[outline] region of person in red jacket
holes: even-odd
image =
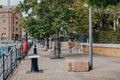
[[[24,40],[23,47],[23,56],[26,56],[27,54],[28,48],[28,44],[26,40]]]

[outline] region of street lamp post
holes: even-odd
[[[28,32],[26,32],[26,37],[25,35],[26,39],[25,37],[27,45],[28,47]],[[26,55],[28,52],[28,48],[27,46],[27,50]]]
[[[61,29],[59,29],[59,36],[58,40],[59,44],[58,42],[59,48],[59,50],[58,57],[61,58],[60,53],[61,55]]]
[[[28,43],[28,32],[26,32],[26,40]]]
[[[92,51],[93,53],[92,40],[92,7],[90,7],[89,10],[89,68],[90,70],[93,69],[93,54]],[[88,4],[85,3],[83,6],[88,7]]]
[[[34,46],[33,50],[33,54],[37,54],[37,48],[36,43],[35,34],[34,32],[34,44],[33,44]],[[33,18],[36,19],[37,17],[37,15],[34,15]],[[35,32],[35,28],[34,31]],[[38,0],[38,1],[39,1],[40,0]]]
[[[36,54],[37,54],[37,49],[35,36],[34,34],[34,42],[33,46],[34,44],[33,53]]]
[[[92,44],[92,8],[90,6],[89,11],[89,68],[92,69],[93,67],[93,56],[92,49],[93,51]]]

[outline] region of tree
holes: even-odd
[[[109,6],[113,6],[117,5],[120,1],[120,0],[111,0],[113,1],[109,0],[88,0],[88,4],[93,7],[98,8],[103,8],[101,9],[108,7]]]
[[[39,4],[38,5],[37,0],[24,0],[23,3],[21,1],[20,3],[17,7],[16,9],[17,13],[18,11],[22,12],[26,12],[24,13],[28,14],[28,16],[23,18],[22,24],[24,29],[27,30],[32,37],[40,39],[43,39],[47,36],[50,36],[46,34],[48,34],[48,31],[50,33],[51,28],[49,26],[51,25],[46,22],[45,23],[45,19],[43,20],[45,13],[44,15],[45,8],[42,7],[46,4]],[[40,11],[41,13],[39,16]]]

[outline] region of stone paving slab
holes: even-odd
[[[25,60],[22,60],[22,61],[18,67],[15,71],[13,75],[10,80],[120,80],[120,58],[105,57],[99,56],[95,56],[94,54],[93,63],[93,70],[91,70],[88,72],[68,72],[65,67],[65,60],[68,59],[74,59],[78,58],[83,59],[88,59],[88,55],[84,54],[76,54],[75,55],[76,51],[75,49],[72,54],[69,54],[67,49],[63,50],[62,51],[62,56],[65,58],[61,59],[50,59],[50,58],[47,51],[42,50],[42,47],[39,45],[37,45],[37,51],[40,56],[40,58],[38,60],[39,69],[42,69],[43,71],[43,73],[27,73],[28,70],[29,72],[31,65],[31,61],[26,56]],[[28,54],[33,54],[33,47],[32,47]]]

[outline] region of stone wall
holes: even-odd
[[[69,46],[68,47],[68,42],[61,42],[61,47],[68,48]],[[80,43],[76,42],[73,42],[73,47],[80,47]]]
[[[105,56],[116,57],[120,57],[120,44],[103,44],[93,43],[93,54],[100,55],[101,56]],[[88,53],[88,45],[90,44],[86,43],[81,43],[73,42],[73,46],[76,47],[82,48],[80,50],[84,53]],[[61,47],[68,48],[68,43],[66,42],[61,42]]]
[[[116,57],[120,57],[120,45],[118,44],[93,44],[93,54],[100,55],[101,56],[105,56]],[[88,53],[88,47],[89,49],[88,44],[82,44],[82,49],[83,53]]]

